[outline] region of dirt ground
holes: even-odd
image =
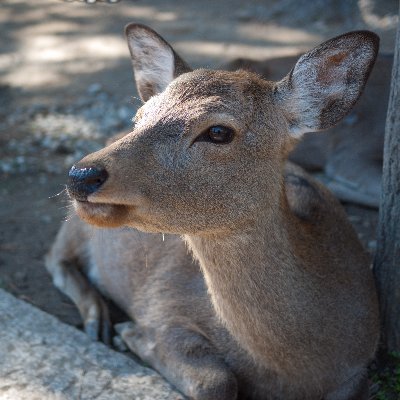
[[[68,323],[79,326],[80,320],[74,305],[54,288],[44,267],[43,258],[68,212],[68,200],[63,190],[69,166],[85,154],[99,148],[110,135],[129,129],[131,119],[139,102],[134,88],[128,56],[122,33],[125,24],[133,20],[150,25],[176,46],[177,50],[195,67],[219,66],[238,57],[262,59],[299,53],[328,38],[349,30],[368,28],[380,34],[382,52],[393,52],[398,1],[381,1],[377,8],[372,1],[294,0],[277,1],[153,0],[122,0],[115,4],[100,2],[92,4],[76,1],[38,0],[34,2],[3,0],[0,6],[0,286]],[[346,204],[346,209],[364,244],[372,254],[376,246],[375,237],[378,211]]]

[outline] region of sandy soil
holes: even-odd
[[[138,104],[132,79],[128,53],[121,33],[125,24],[133,20],[150,25],[176,46],[177,50],[195,67],[219,66],[238,57],[262,59],[299,53],[328,38],[348,30],[368,28],[378,32],[382,38],[382,51],[392,52],[396,22],[397,0],[381,1],[378,9],[371,1],[361,0],[361,12],[356,1],[315,0],[256,1],[174,0],[122,0],[114,5],[101,2],[91,5],[76,1],[38,0],[34,2],[5,0],[0,3],[0,267],[0,286],[71,324],[80,325],[79,317],[73,305],[52,286],[50,278],[44,269],[43,258],[68,210],[68,201],[63,191],[67,170],[74,160],[97,148],[111,135],[129,127],[129,122]],[[347,210],[363,242],[372,254],[376,245],[375,238],[377,211],[348,205]]]

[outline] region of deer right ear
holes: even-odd
[[[163,92],[170,82],[181,74],[186,72],[190,72],[191,68],[180,58],[169,44],[159,35],[153,30],[145,25],[130,23],[125,28],[125,33],[131,57],[137,89],[142,100],[146,101],[151,97],[159,93]]]
[[[302,56],[298,61],[290,74],[276,84],[275,93],[277,101],[285,111],[289,126],[289,134],[295,137],[300,137],[303,133],[316,131],[329,128],[339,122],[350,110],[361,94],[376,58],[379,44],[379,39],[376,34],[366,31],[358,31],[345,34],[329,40]]]

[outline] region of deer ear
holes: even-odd
[[[303,133],[326,129],[338,123],[351,109],[361,94],[377,56],[379,44],[379,37],[374,33],[367,31],[356,31],[339,36],[324,43],[307,53],[300,58],[291,72],[281,81],[277,83],[275,94],[277,103],[281,105],[285,111],[289,124],[289,133],[295,137],[300,137]]]
[[[140,24],[130,23],[125,28],[125,33],[129,48],[137,87],[140,96],[143,101],[147,101],[152,96],[165,90],[169,83],[178,76],[183,73],[191,71],[190,67],[180,58],[169,44],[165,40],[149,27]]]

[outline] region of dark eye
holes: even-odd
[[[210,142],[217,144],[227,144],[231,142],[234,136],[234,130],[228,127],[220,125],[216,125],[211,127],[204,131],[201,135],[196,138],[195,142],[199,141],[203,141]]]

